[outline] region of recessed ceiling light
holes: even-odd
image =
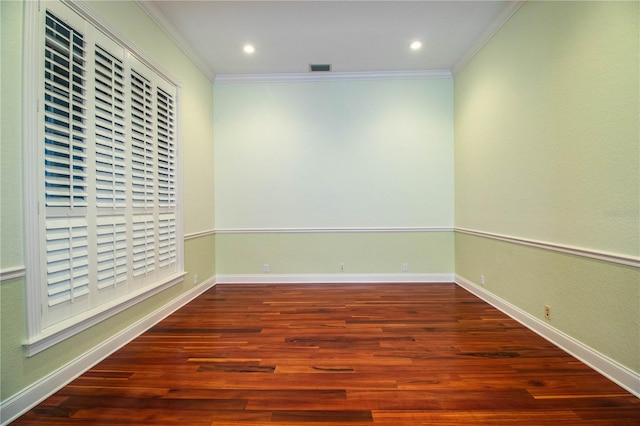
[[[245,44],[243,48],[244,52],[250,54],[255,52],[255,48],[253,45],[249,44]]]
[[[410,44],[410,48],[413,50],[417,50],[421,48],[422,46],[422,42],[418,41],[414,41]]]

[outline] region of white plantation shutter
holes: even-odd
[[[111,286],[115,286],[126,281],[127,277],[127,232],[126,220],[124,216],[113,216],[109,217],[99,217],[97,220],[97,285],[100,290]]]
[[[159,267],[165,267],[175,263],[177,259],[176,258],[176,219],[174,213],[169,213],[165,214],[161,214],[159,220]]]
[[[65,218],[57,219],[47,219],[46,238],[46,248],[47,260],[46,264],[47,302],[48,306],[54,306],[64,302],[73,302],[76,298],[87,295],[89,291],[89,259],[88,236],[88,225],[84,218],[69,219]]]
[[[158,203],[161,213],[159,217],[159,267],[166,267],[176,263],[176,216],[174,210],[176,206],[176,157],[175,134],[175,96],[171,95],[169,90],[157,87],[157,111],[158,179]]]
[[[95,49],[95,111],[96,187],[97,207],[126,207],[126,157],[127,151],[125,135],[126,128],[124,67],[121,59],[113,55],[106,49],[96,44]]]
[[[132,164],[132,206],[137,207],[152,207],[154,200],[154,184],[155,180],[153,171],[155,150],[154,146],[153,113],[154,105],[151,81],[136,70],[131,70],[131,116]]]
[[[133,219],[133,248],[132,252],[133,268],[133,275],[136,277],[146,275],[155,270],[155,234],[154,217],[150,215],[136,215]]]
[[[86,88],[86,76],[85,43],[83,35],[47,11],[46,17],[44,91],[45,193],[45,206],[60,207],[82,207],[87,205],[87,169]]]
[[[88,117],[86,43],[85,37],[78,22],[67,23],[47,10],[45,17],[43,114],[44,165],[43,200],[47,213],[42,223],[44,261],[43,272],[42,305],[47,307],[46,313],[49,322],[55,323],[87,307],[90,290],[89,245],[89,228],[86,213],[88,202],[88,134],[87,121]]]
[[[157,88],[157,95],[158,111],[157,126],[158,130],[157,135],[158,157],[158,202],[161,207],[168,207],[174,205],[175,201],[175,151],[174,128],[174,98],[167,92],[161,88]]]
[[[37,298],[29,297],[29,313],[37,312],[37,328],[30,328],[30,338],[81,322],[89,318],[102,318],[105,311],[179,281],[182,276],[182,249],[177,202],[177,88],[160,75],[155,67],[134,54],[113,36],[93,26],[96,17],[86,20],[74,4],[49,1],[37,12],[42,30],[38,63],[42,64],[39,91],[38,167],[29,167],[29,159],[25,160],[25,168],[38,175],[39,188],[35,195],[39,209],[33,209],[38,225],[39,279],[35,281]]]

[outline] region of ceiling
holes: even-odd
[[[332,72],[371,72],[449,70],[454,72],[466,62],[517,9],[523,1],[228,1],[151,0],[138,2],[169,34],[210,78],[218,75],[292,73],[308,73],[310,64],[332,64]],[[408,47],[413,40],[420,40],[423,44],[421,49],[414,51]],[[244,53],[243,46],[249,42],[256,47],[253,54]]]

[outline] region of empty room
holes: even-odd
[[[640,1],[138,1],[2,0],[1,4],[0,423],[5,424],[506,424],[639,424],[640,412]]]

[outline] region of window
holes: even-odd
[[[25,168],[35,187],[33,191],[26,190],[27,206],[36,205],[27,221],[37,227],[31,234],[37,242],[27,263],[28,279],[29,341],[26,345],[29,354],[33,354],[182,279],[183,274],[177,196],[177,87],[153,66],[95,23],[96,18],[57,2],[44,2],[42,10],[32,12],[39,28],[35,58],[34,70],[38,111],[33,141],[26,140],[37,161],[26,159]]]

